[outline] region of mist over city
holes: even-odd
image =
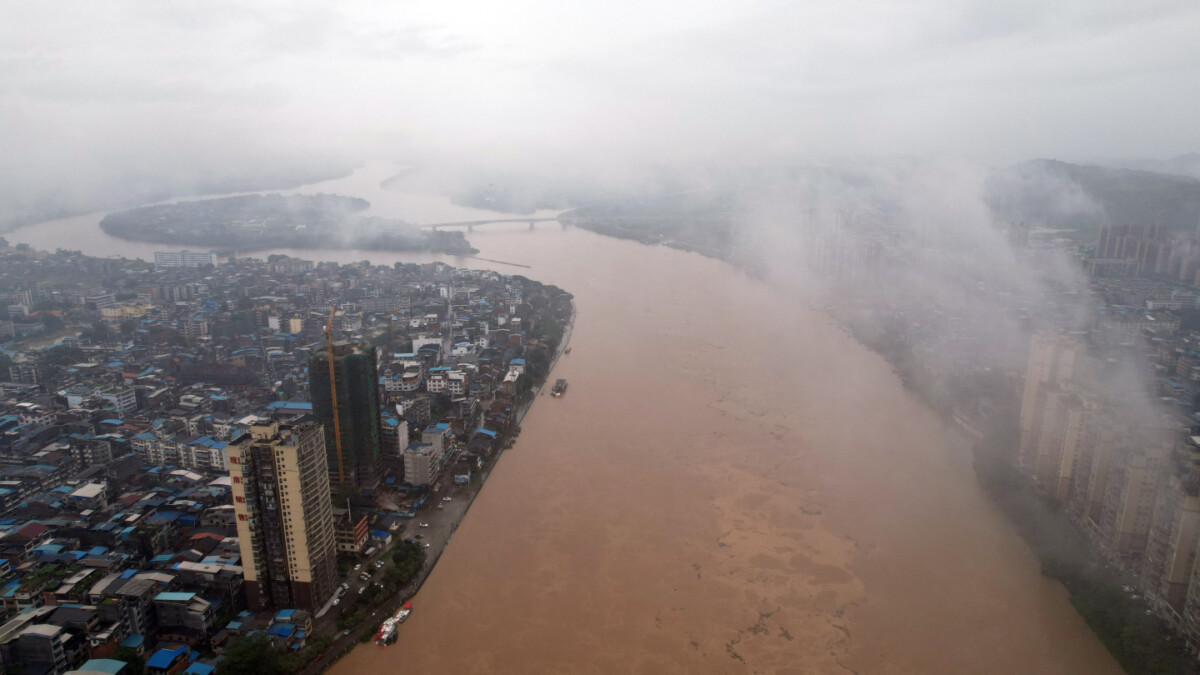
[[[208,675],[385,672],[511,673],[1200,673],[1200,305],[1200,8],[1189,2],[817,2],[585,3],[9,3],[0,16],[0,433],[0,661],[10,672]]]

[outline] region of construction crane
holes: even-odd
[[[340,419],[335,376],[334,353],[332,335],[332,323],[336,309],[336,304],[331,307],[325,330],[330,387],[335,437],[335,444],[338,463],[338,477],[340,486],[345,484],[345,474],[343,458],[342,441],[340,431]]]
[[[250,336],[258,343],[263,360],[264,360],[265,370],[268,377],[268,386],[271,387],[275,381],[275,374],[272,362],[263,342],[260,336],[256,333]]]

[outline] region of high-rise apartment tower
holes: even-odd
[[[348,342],[333,343],[333,377],[336,388],[336,424],[334,398],[330,383],[329,353],[326,349],[315,350],[309,361],[310,392],[315,418],[324,428],[330,480],[336,486],[352,486],[363,489],[375,488],[380,479],[380,426],[381,422],[376,361],[374,351]],[[340,448],[338,442],[338,434],[335,429],[340,430]]]
[[[250,610],[296,608],[314,611],[325,603],[337,588],[336,544],[324,433],[321,426],[310,422],[287,424],[263,421],[252,426],[249,437],[228,446],[230,471],[247,600]]]

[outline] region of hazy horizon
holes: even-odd
[[[929,0],[909,3],[626,3],[589,8],[530,2],[447,7],[438,3],[266,4],[8,4],[0,30],[0,135],[5,139],[0,204],[9,215],[64,204],[89,208],[208,188],[223,181],[295,182],[376,159],[484,170],[570,170],[605,183],[666,172],[884,157],[951,157],[989,166],[1038,157],[1066,159],[1169,157],[1200,149],[1190,113],[1200,105],[1200,92],[1190,85],[1200,76],[1200,7],[1185,2],[1115,3],[956,2]]]

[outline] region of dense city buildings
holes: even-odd
[[[0,247],[0,301],[10,306],[0,332],[0,490],[0,661],[36,672],[61,674],[135,650],[155,673],[212,666],[213,656],[241,635],[266,634],[278,651],[308,655],[369,603],[383,601],[397,546],[420,535],[417,512],[434,509],[429,496],[455,479],[479,485],[480,473],[510,435],[528,391],[499,385],[517,362],[546,365],[570,314],[569,295],[527,279],[433,264],[391,266],[318,264],[285,256],[188,264],[171,254],[158,266],[141,261],[96,259],[67,251],[48,253]],[[328,373],[331,340],[347,483],[338,485]],[[425,464],[408,465],[412,444],[436,449]],[[417,574],[419,558],[405,574]]]
[[[1193,329],[1200,305],[1195,252],[1200,240],[1159,226],[1132,225],[1101,227],[1096,244],[1082,260],[1100,304],[1091,325],[1052,323],[1030,337],[1019,413],[1019,436],[1014,463],[1042,494],[1058,503],[1098,555],[1121,572],[1131,593],[1140,593],[1151,611],[1184,635],[1193,653],[1200,653],[1200,497],[1200,334]]]

